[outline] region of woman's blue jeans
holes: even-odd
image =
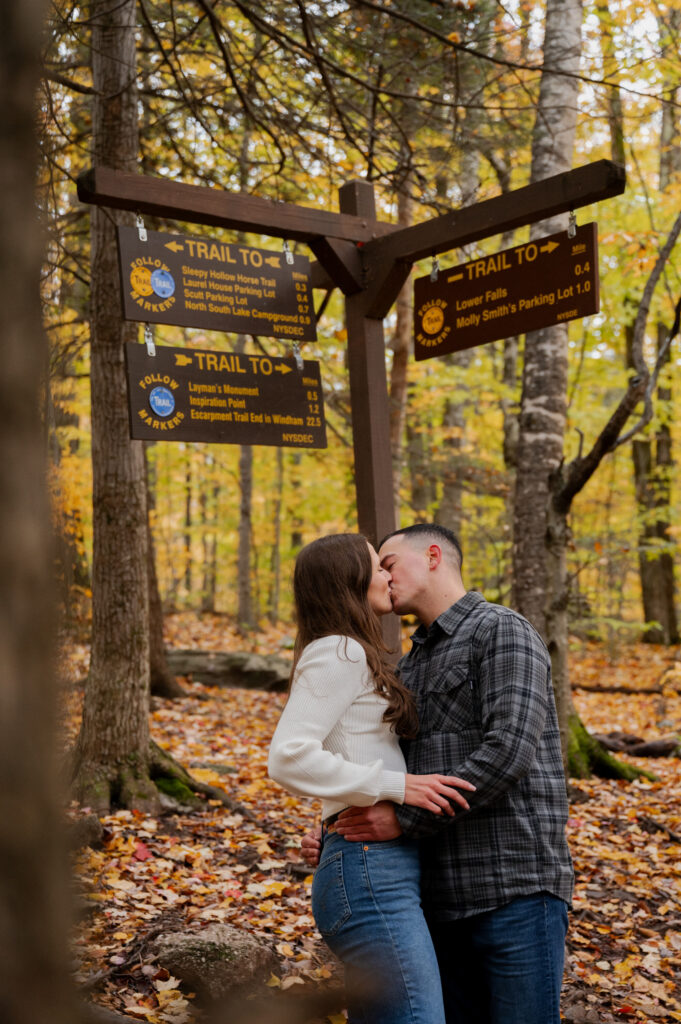
[[[527,896],[519,897],[497,909],[460,920],[445,922],[431,922],[431,932],[440,964],[447,1024],[560,1024],[559,1008],[568,915],[565,902],[545,891]]]
[[[324,830],[320,861],[314,875],[312,890],[312,909],[318,929],[331,949],[345,963],[349,1024],[445,1024],[440,978],[436,956],[420,904],[420,870],[417,843],[402,839],[383,842],[349,842],[332,831]]]

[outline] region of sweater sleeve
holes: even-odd
[[[384,769],[382,758],[363,764],[355,763],[323,747],[323,743],[353,702],[367,691],[367,666],[365,653],[357,641],[334,635],[315,641],[306,648],[299,662],[289,698],[275,731],[269,751],[268,770],[270,777],[294,794],[367,806],[385,798],[401,804],[404,798],[405,775],[401,772]]]

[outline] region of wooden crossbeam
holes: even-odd
[[[83,202],[139,212],[143,214],[217,227],[234,229],[305,242],[325,237],[346,242],[367,242],[385,233],[395,231],[395,225],[369,218],[274,201],[244,193],[232,193],[213,188],[185,184],[168,179],[127,173],[104,167],[94,167],[80,176],[77,181],[78,197]]]
[[[365,268],[366,316],[382,319],[391,307],[414,262],[526,224],[542,220],[622,193],[626,185],[626,175],[623,167],[608,160],[600,160],[579,168],[556,175],[524,187],[391,233],[388,237],[376,238],[366,243],[362,251]]]

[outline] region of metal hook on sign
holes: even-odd
[[[144,328],[144,339],[147,349],[147,354],[151,357],[155,357],[156,353],[156,350],[154,342],[152,328],[148,323],[145,323]]]
[[[574,238],[576,234],[576,230],[577,226],[576,221],[576,216],[574,210],[570,210],[569,219],[567,231],[568,238]]]
[[[304,361],[302,355],[300,351],[300,347],[298,342],[293,342],[292,350],[293,356],[295,360],[298,371],[302,372],[304,368]]]
[[[439,265],[439,259],[437,256],[433,256],[430,274],[430,281],[435,283],[438,279],[440,266]]]
[[[138,233],[139,240],[143,242],[147,242],[147,233],[145,225],[142,217],[140,213],[136,213],[136,225]]]
[[[283,244],[283,250],[287,264],[292,265],[294,262],[294,256],[290,249],[289,244],[287,239],[284,239]]]

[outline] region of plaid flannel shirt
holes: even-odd
[[[412,650],[399,661],[400,676],[416,698],[420,724],[419,736],[404,743],[408,772],[421,774],[436,773],[460,776],[476,785],[476,793],[465,793],[471,809],[452,818],[405,805],[396,809],[405,836],[422,839],[422,890],[425,913],[433,920],[458,919],[493,909],[517,897],[545,890],[570,903],[574,876],[566,839],[567,799],[548,652],[540,637],[526,619],[508,608],[488,603],[479,593],[469,592],[427,628],[421,626],[412,637]]]

